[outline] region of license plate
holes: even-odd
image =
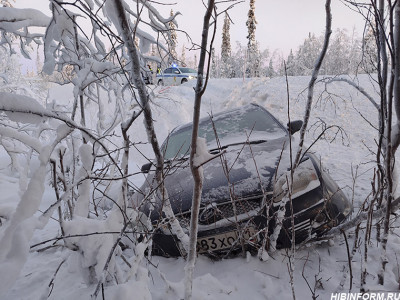
[[[203,253],[211,251],[216,251],[220,250],[229,249],[234,245],[240,245],[240,242],[238,240],[239,235],[237,231],[231,231],[215,235],[204,237],[199,237],[197,240],[197,249],[198,253]],[[242,238],[246,241],[255,237],[256,231],[254,227],[249,227],[242,230]]]

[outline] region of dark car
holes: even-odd
[[[199,218],[199,225],[197,249],[200,253],[207,253],[215,255],[237,253],[243,250],[255,250],[261,246],[278,248],[291,247],[293,239],[293,229],[296,244],[321,236],[333,227],[345,220],[352,210],[350,203],[339,187],[322,168],[316,156],[310,153],[305,154],[297,168],[292,173],[289,159],[291,134],[299,130],[302,122],[293,122],[286,128],[271,114],[260,105],[253,104],[231,110],[200,120],[199,136],[205,138],[210,154],[225,153],[203,165],[204,180]],[[163,144],[166,173],[165,184],[173,211],[185,231],[189,229],[193,189],[193,181],[189,164],[189,152],[192,124],[187,124],[174,129]],[[171,231],[162,209],[163,202],[150,186],[154,176],[154,167],[151,163],[143,166],[141,171],[150,173],[140,191],[133,195],[133,203],[158,226],[153,238],[153,254],[168,256],[180,256],[182,248],[178,239]]]

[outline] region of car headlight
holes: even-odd
[[[292,194],[292,199],[300,196],[320,186],[320,182],[318,178],[318,175],[312,162],[310,158],[299,165],[295,170],[293,175]],[[275,203],[281,201],[283,198],[288,196],[289,188],[291,184],[291,176],[290,170],[280,175],[274,186],[273,200]]]
[[[195,79],[197,77],[195,76],[188,76],[188,79]]]

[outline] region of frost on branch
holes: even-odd
[[[50,18],[44,14],[40,11],[35,9],[26,9],[10,8],[2,7],[0,10],[0,20],[3,22],[0,22],[0,29],[7,32],[16,34],[20,34],[20,30],[25,28],[34,26],[37,27],[45,27],[50,23]]]
[[[34,99],[26,96],[8,93],[4,92],[0,92],[0,110],[5,112],[7,116],[11,121],[29,124],[37,124],[41,122],[46,119],[45,116],[47,111]]]
[[[89,214],[89,202],[91,191],[91,183],[89,179],[84,179],[88,176],[90,176],[93,162],[92,149],[92,145],[84,144],[80,146],[79,152],[82,163],[82,165],[78,172],[78,180],[83,182],[78,186],[78,190],[79,196],[78,196],[74,212],[75,216],[87,217]]]
[[[33,40],[37,45],[41,44],[42,33],[34,32],[35,33],[30,32],[30,27],[39,27],[44,28],[50,23],[50,18],[38,10],[32,9],[20,9],[9,7],[0,7],[0,32],[1,34],[0,45],[7,44],[9,47],[11,53],[15,53],[12,46],[13,40],[10,35],[20,38],[20,47],[21,53],[25,58],[30,59],[28,47]]]

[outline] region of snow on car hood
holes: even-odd
[[[261,142],[259,141],[255,144],[244,144],[227,146],[225,155],[218,157],[204,165],[204,179],[202,197],[202,205],[207,205],[211,203],[216,203],[228,201],[231,193],[234,198],[242,198],[257,195],[261,195],[263,190],[268,191],[272,190],[271,183],[273,177],[284,147],[288,140],[288,135],[277,139]],[[189,160],[185,160],[179,167],[172,168],[166,177],[165,183],[174,213],[181,213],[191,210],[193,189],[193,180],[189,164]],[[157,196],[156,206],[152,215],[154,219],[158,218],[161,205],[161,200]],[[147,183],[152,181],[154,175],[152,171],[142,188],[142,192],[149,191],[149,186]],[[143,194],[137,193],[134,196],[134,203],[140,203],[144,198]],[[144,204],[144,211],[148,213],[148,205]]]

